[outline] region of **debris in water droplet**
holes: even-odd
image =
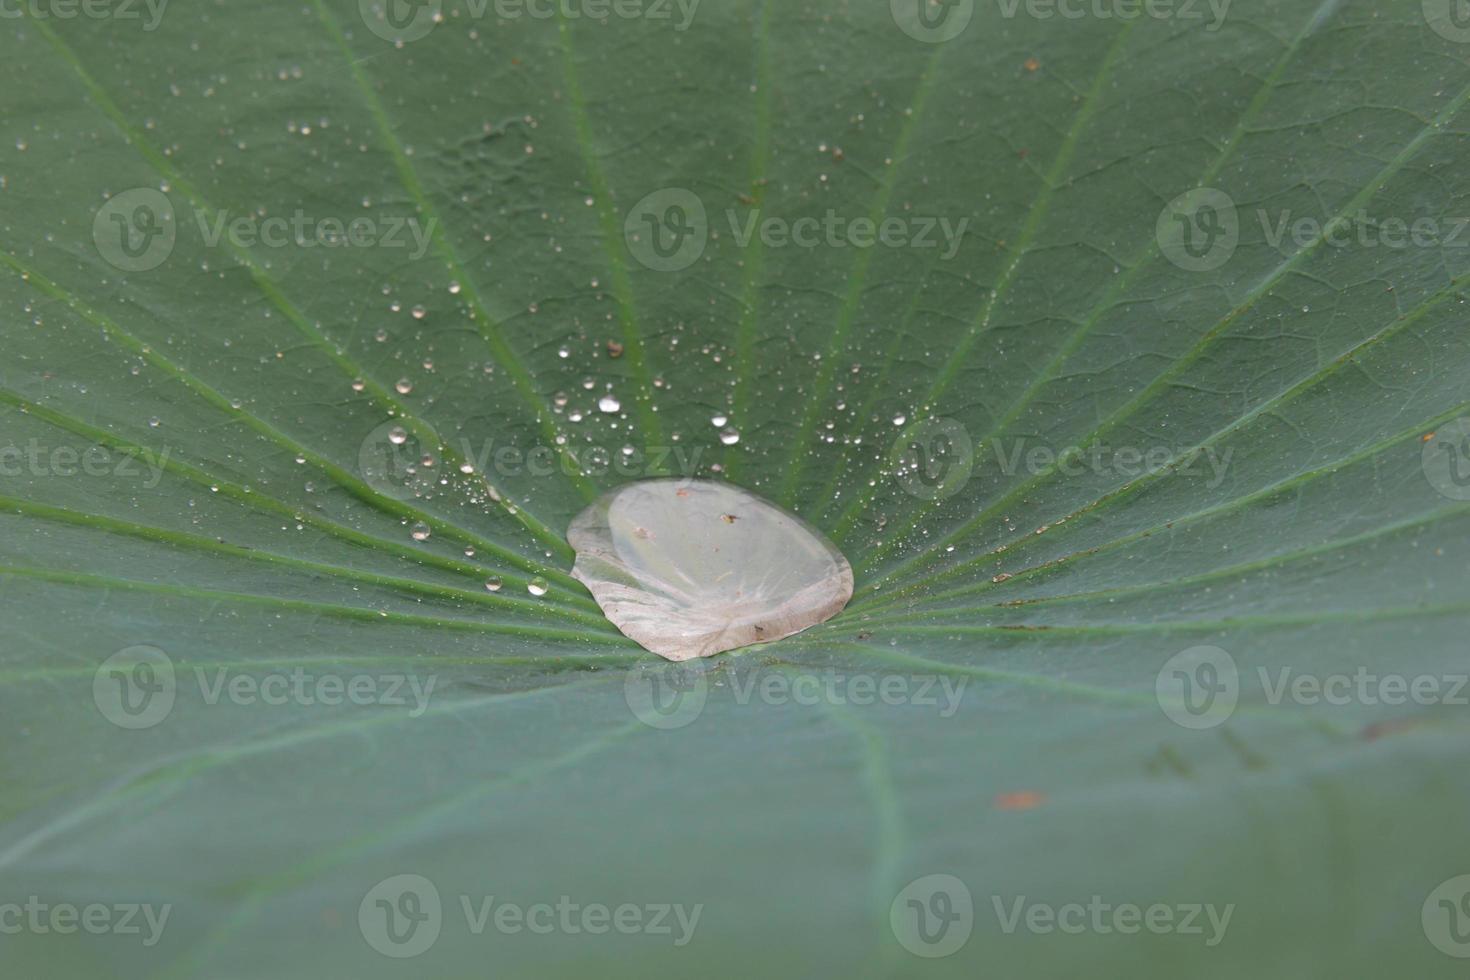
[[[841,610],[852,597],[853,577],[848,561],[826,538],[793,514],[745,490],[721,482],[662,479],[632,483],[602,497],[572,521],[567,538],[578,555],[572,573],[587,585],[613,625],[648,649],[670,660],[689,660],[756,643],[779,640],[827,620]]]
[[[619,358],[624,354],[624,345],[614,340],[608,340],[606,344],[607,353],[609,357],[614,359]]]

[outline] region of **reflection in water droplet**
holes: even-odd
[[[603,496],[579,515],[568,529],[568,540],[577,553],[573,574],[588,586],[606,615],[619,629],[651,651],[671,660],[686,660],[788,636],[833,617],[852,598],[853,576],[847,560],[826,538],[790,512],[740,488],[713,481],[651,480],[630,484]]]
[[[549,586],[547,582],[544,578],[538,576],[532,579],[528,584],[527,588],[529,593],[533,596],[540,597],[546,595],[549,590]]]
[[[416,541],[426,541],[431,535],[431,530],[429,526],[421,521],[413,525],[411,531],[412,538]]]

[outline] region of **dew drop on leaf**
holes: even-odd
[[[527,589],[530,594],[537,597],[545,596],[549,590],[549,586],[547,582],[544,578],[538,576],[532,579],[528,584]]]
[[[844,607],[853,594],[853,573],[845,557],[824,536],[795,515],[748,491],[721,482],[660,479],[631,483],[599,498],[573,521],[566,537],[578,555],[572,573],[588,587],[610,622],[647,649],[671,660],[687,660],[789,636],[829,619]]]
[[[428,525],[422,522],[416,522],[411,529],[411,537],[416,541],[426,541],[431,535],[431,530]]]

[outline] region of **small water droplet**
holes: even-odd
[[[406,431],[403,427],[395,427],[389,430],[388,437],[390,442],[395,445],[402,445],[407,441],[408,435]]]
[[[432,532],[429,526],[422,522],[417,522],[412,526],[411,533],[413,540],[422,542],[430,538]]]
[[[725,428],[720,434],[720,441],[723,445],[730,446],[737,445],[740,441],[740,434],[734,428]]]
[[[598,402],[598,407],[600,411],[606,414],[613,414],[619,412],[622,406],[619,400],[613,395],[609,393],[601,397]]]
[[[491,577],[484,583],[486,590],[493,593],[501,591],[502,585],[502,580],[498,577]]]
[[[412,381],[407,378],[401,378],[395,385],[395,389],[399,394],[406,395],[410,394],[414,387]]]
[[[544,578],[537,576],[528,583],[527,589],[530,594],[537,597],[545,596],[549,590],[549,586],[547,582]]]

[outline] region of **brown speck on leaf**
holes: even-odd
[[[738,200],[744,205],[751,206],[756,203],[755,197],[742,193],[737,196]]]
[[[1018,157],[1023,160],[1028,157],[1030,152],[1029,148],[1023,148],[1018,151]]]
[[[1437,432],[1431,432],[1422,436],[1421,439],[1422,442],[1427,442],[1432,440],[1435,436]]]
[[[832,159],[836,162],[841,163],[845,158],[845,152],[839,147],[834,147],[832,151]]]
[[[634,529],[634,536],[646,540],[653,538],[651,533],[647,528],[639,526]]]
[[[689,490],[685,488],[680,488],[675,491],[677,497],[686,498],[690,496]]]
[[[1034,57],[1029,57],[1024,63],[1025,69],[1029,72],[1037,71],[1040,66],[1039,60]]]
[[[721,518],[724,523],[733,524],[738,520],[737,516],[729,514],[724,514]]]
[[[1363,739],[1371,741],[1387,735],[1397,734],[1411,729],[1417,726],[1420,722],[1411,718],[1402,718],[1370,723],[1361,730],[1360,735]]]
[[[1001,573],[992,577],[991,582],[995,584],[1003,583],[1013,577],[1011,573]]]
[[[865,641],[871,639],[873,635],[870,631],[861,631],[856,635],[856,639],[860,641]]]
[[[998,794],[995,799],[994,804],[996,808],[1005,811],[1022,811],[1034,809],[1045,802],[1046,798],[1043,793],[1032,790],[1020,790]]]
[[[624,352],[624,345],[614,340],[607,340],[606,347],[608,356],[615,359],[621,357]]]

